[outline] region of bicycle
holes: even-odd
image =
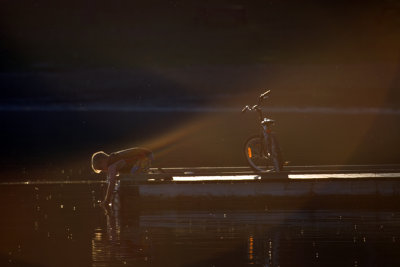
[[[260,133],[249,137],[244,144],[244,152],[246,160],[252,169],[257,172],[262,172],[273,171],[278,172],[282,171],[283,165],[282,154],[276,137],[272,131],[272,127],[276,121],[265,117],[261,108],[261,104],[269,97],[270,89],[259,96],[258,103],[250,108],[247,104],[242,110],[242,114],[248,111],[254,111],[258,113],[260,125]]]

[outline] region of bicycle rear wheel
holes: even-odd
[[[254,135],[254,136],[249,137],[246,141],[244,145],[244,152],[247,162],[252,169],[257,172],[263,172],[268,171],[271,167],[269,163],[270,163],[270,159],[266,153],[264,148],[263,147],[263,142],[262,138],[258,135]]]
[[[282,160],[282,156],[279,145],[275,137],[276,136],[271,136],[271,145],[270,149],[271,153],[267,153],[267,152],[263,146],[263,142],[262,138],[258,135],[254,135],[247,139],[244,145],[244,151],[245,157],[249,165],[253,170],[257,172],[274,171],[278,172],[282,171],[283,164]]]

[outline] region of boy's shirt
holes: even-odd
[[[110,158],[108,160],[107,166],[109,167],[113,164],[122,160],[126,163],[119,168],[118,167],[118,172],[123,173],[129,173],[134,165],[138,162],[136,161],[152,156],[152,151],[149,150],[144,148],[130,148],[132,149],[128,149],[116,152],[110,154]]]

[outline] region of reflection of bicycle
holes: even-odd
[[[263,112],[260,106],[265,99],[267,98],[270,92],[269,90],[260,95],[258,102],[258,104],[251,107],[246,106],[242,109],[242,113],[249,111],[257,111],[260,123],[260,133],[256,135],[253,135],[247,139],[244,145],[244,151],[247,162],[254,171],[259,172],[270,171],[274,171],[278,172],[282,170],[283,166],[282,154],[280,150],[278,142],[271,129],[275,121],[264,117]]]

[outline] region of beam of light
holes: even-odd
[[[175,157],[179,157],[179,151],[190,151],[192,142],[199,142],[199,139],[192,138],[198,135],[198,133],[205,133],[200,136],[206,136],[210,134],[210,130],[208,129],[212,129],[220,122],[220,118],[214,114],[208,114],[200,116],[193,116],[190,120],[166,134],[162,134],[152,139],[143,142],[143,146],[147,147],[153,151],[154,151],[156,160],[157,162],[161,162],[166,158]],[[189,156],[186,153],[185,156]]]
[[[186,137],[197,131],[199,131],[204,127],[205,123],[203,118],[203,120],[193,120],[193,122],[186,124],[182,127],[178,128],[167,134],[158,137],[150,141],[146,142],[144,146],[148,147],[154,151],[158,157],[162,157],[169,154],[171,150],[176,148],[176,145],[180,142]]]

